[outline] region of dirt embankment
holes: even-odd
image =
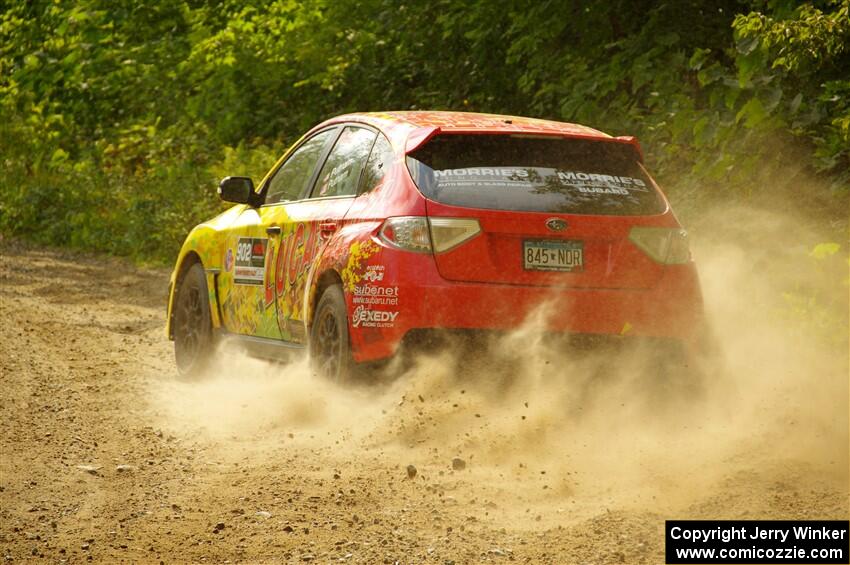
[[[397,381],[376,387],[343,389],[311,379],[302,362],[275,366],[226,351],[213,374],[197,382],[179,381],[163,330],[167,272],[137,269],[120,260],[46,250],[8,242],[0,243],[0,368],[3,384],[0,399],[0,554],[5,561],[250,562],[464,563],[512,561],[540,563],[663,563],[663,522],[669,518],[847,518],[848,510],[846,342],[832,353],[761,318],[760,312],[774,312],[762,291],[743,275],[751,267],[731,249],[706,257],[706,291],[727,352],[726,365],[710,375],[698,400],[676,399],[661,410],[627,368],[601,374],[598,359],[562,359],[539,343],[531,329],[509,337],[500,350],[529,358],[512,378],[489,378],[448,353],[422,359]]]

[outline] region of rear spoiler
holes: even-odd
[[[437,126],[430,126],[426,127],[421,127],[416,129],[410,133],[407,139],[405,147],[405,153],[408,154],[413,152],[424,145],[433,137],[441,132],[441,128]]]
[[[640,164],[644,162],[644,155],[641,144],[636,137],[632,136],[619,136],[611,138],[618,142],[630,145],[634,148],[638,156]]]
[[[644,163],[644,156],[642,148],[636,137],[632,136],[622,136],[602,138],[596,135],[566,134],[559,134],[550,130],[542,131],[516,131],[518,132],[480,129],[466,130],[453,128],[445,132],[438,126],[419,127],[410,133],[405,144],[405,154],[411,153],[423,146],[431,139],[440,133],[453,134],[497,134],[504,133],[549,135],[555,137],[561,137],[599,141],[605,141],[626,144],[633,147],[638,157],[639,162]]]

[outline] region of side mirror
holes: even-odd
[[[221,199],[227,202],[242,204],[254,204],[254,186],[252,180],[248,177],[229,176],[221,180],[218,189],[218,193]]]

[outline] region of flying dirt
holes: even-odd
[[[659,379],[640,350],[614,357],[604,351],[564,349],[539,330],[534,317],[512,334],[496,338],[474,357],[460,348],[442,347],[392,368],[396,374],[342,388],[313,376],[305,358],[282,364],[252,359],[225,343],[209,373],[196,380],[180,380],[163,330],[168,272],[137,268],[121,260],[40,248],[13,241],[0,242],[0,368],[3,380],[0,446],[0,550],[4,560],[175,562],[466,563],[512,561],[538,563],[662,563],[664,519],[846,519],[848,515],[848,353],[846,248],[817,247],[827,236],[793,219],[768,212],[726,209],[692,226],[694,248],[718,350],[696,370]]]

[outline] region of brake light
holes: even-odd
[[[476,219],[462,218],[430,218],[415,216],[389,218],[384,222],[379,231],[380,238],[388,244],[401,249],[416,252],[429,252],[433,250],[438,253],[450,250],[480,233],[480,225]]]
[[[630,231],[629,239],[652,259],[663,264],[684,264],[690,260],[690,255],[687,232],[680,228],[667,228],[634,226]]]
[[[384,222],[379,231],[380,238],[391,246],[414,252],[428,252],[432,250],[427,218],[410,216],[390,218]]]

